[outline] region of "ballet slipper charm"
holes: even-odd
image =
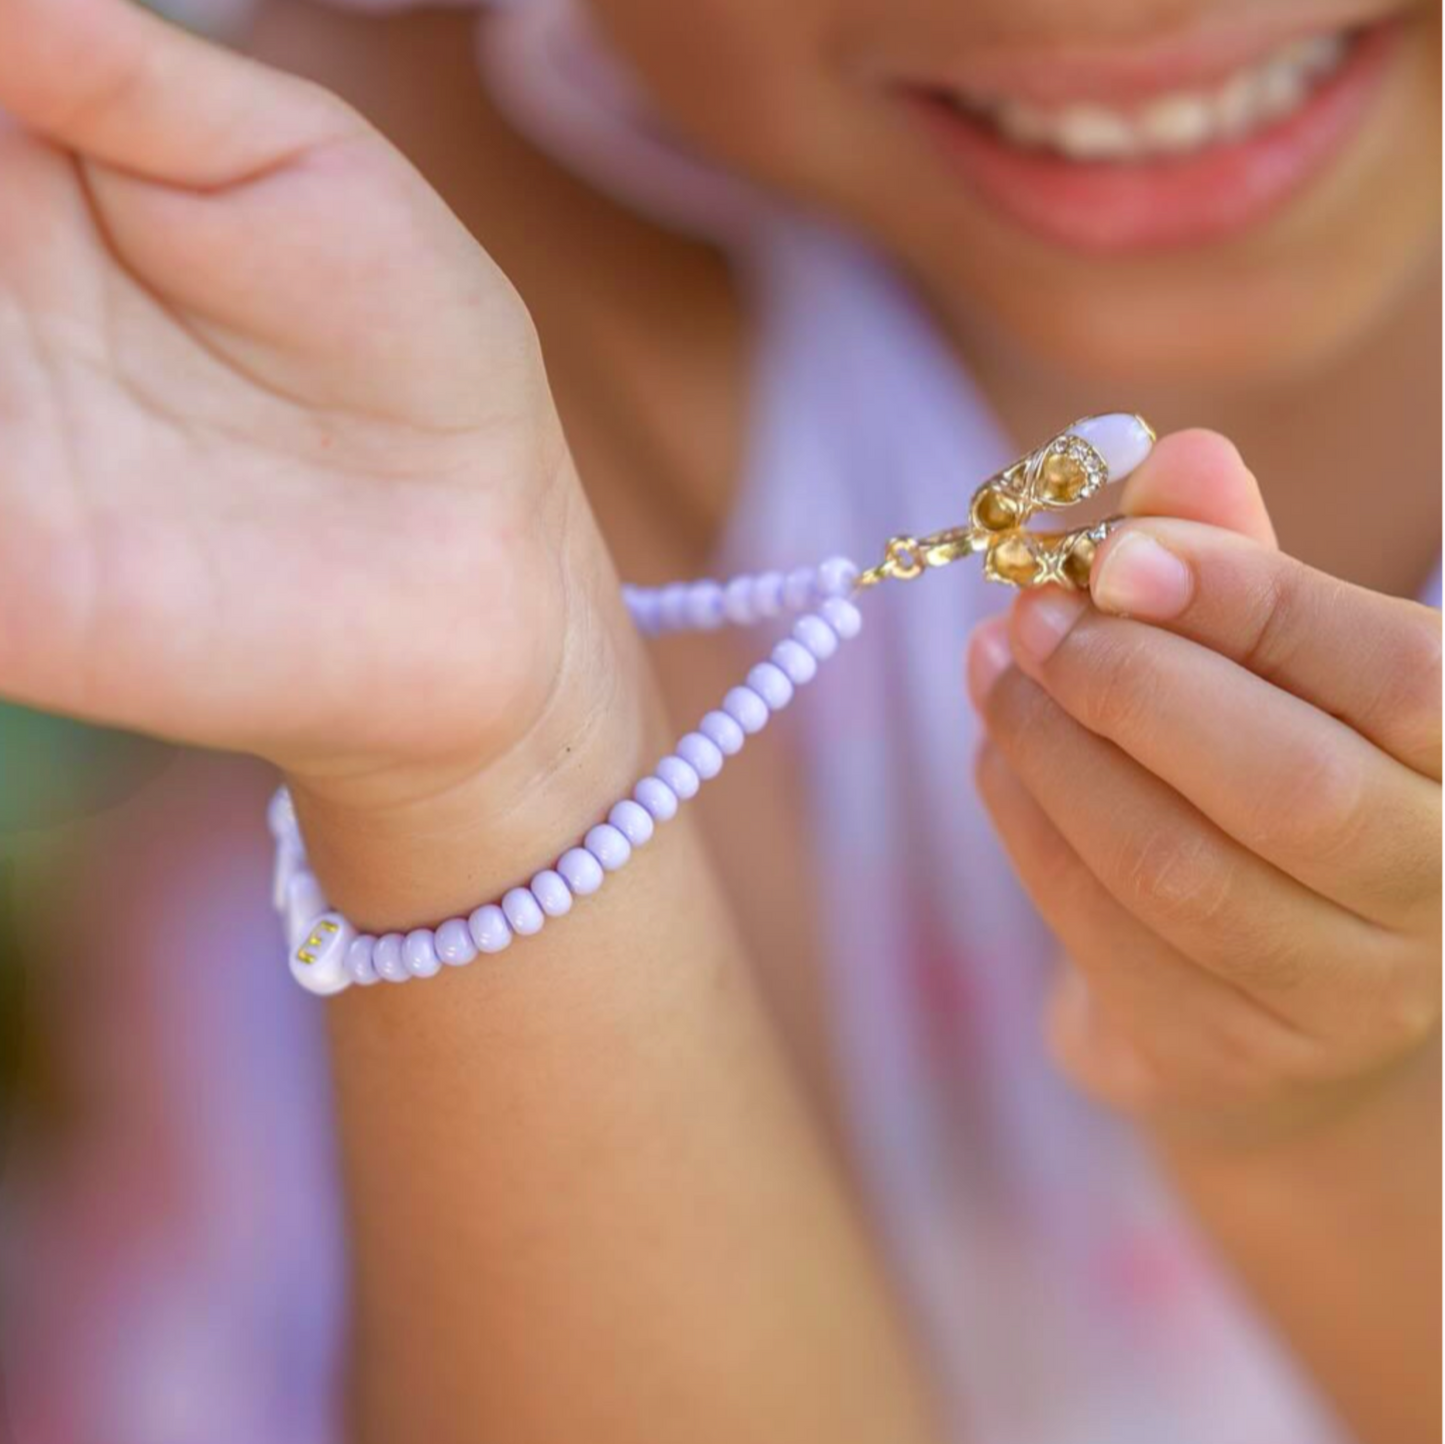
[[[1127,413],[1110,413],[1081,420],[979,486],[971,499],[968,523],[922,538],[903,536],[890,539],[882,562],[859,577],[857,587],[864,588],[886,579],[913,580],[927,570],[948,564],[980,551],[987,579],[1020,588],[1050,584],[1086,590],[1096,548],[1120,517],[1068,532],[1030,532],[1027,525],[1038,513],[1059,511],[1089,500],[1105,485],[1124,480],[1145,460],[1156,436],[1143,417]]]

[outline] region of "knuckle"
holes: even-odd
[[[1303,741],[1287,762],[1257,792],[1252,806],[1251,831],[1261,846],[1308,853],[1323,861],[1347,851],[1358,842],[1371,816],[1370,797],[1361,760],[1354,749],[1341,745],[1344,739],[1332,736],[1320,741]]]
[[[1308,633],[1308,626],[1302,614],[1306,606],[1301,565],[1286,557],[1279,557],[1246,587],[1241,604],[1243,644],[1240,653],[1241,665],[1265,679],[1273,679],[1288,667],[1291,657]]]
[[[1235,894],[1234,870],[1223,862],[1213,841],[1199,830],[1168,823],[1143,832],[1124,844],[1115,866],[1124,903],[1142,911],[1157,923],[1192,928],[1208,926],[1230,909]]]
[[[1030,722],[1038,716],[1044,697],[1042,690],[1014,667],[1009,667],[998,678],[988,693],[983,706],[984,719],[992,735],[1003,745],[1011,738],[1026,730]]]
[[[1426,950],[1387,968],[1385,975],[1371,987],[1369,997],[1362,1010],[1369,1021],[1365,1032],[1373,1051],[1387,1057],[1398,1057],[1418,1050],[1436,1036],[1441,1026],[1441,974],[1438,954],[1431,956]]]
[[[43,123],[65,129],[90,126],[125,108],[133,98],[144,91],[154,75],[155,61],[153,52],[142,49],[128,52],[120,60],[107,53],[80,51],[71,88],[58,92],[52,110],[43,116]]]
[[[1388,665],[1379,677],[1372,705],[1364,723],[1375,735],[1383,732],[1395,738],[1412,757],[1432,757],[1438,770],[1441,741],[1442,636],[1441,615],[1435,609],[1411,602],[1400,601],[1400,621]]]
[[[1323,1081],[1325,1054],[1311,1040],[1255,1007],[1243,1002],[1238,1006],[1220,1009],[1201,1045],[1201,1067],[1216,1095],[1245,1109],[1282,1100]]]
[[[1147,643],[1147,633],[1132,635],[1133,629],[1117,627],[1108,642],[1092,648],[1078,709],[1079,720],[1092,732],[1115,739],[1136,739],[1150,726],[1157,713],[1157,675],[1148,665],[1144,654]]]

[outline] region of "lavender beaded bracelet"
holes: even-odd
[[[1095,549],[1115,520],[1069,532],[1041,534],[1024,529],[1034,513],[1073,505],[1129,474],[1148,455],[1155,435],[1140,417],[1119,413],[1085,419],[984,483],[973,494],[968,523],[923,538],[893,537],[881,562],[866,572],[842,556],[816,567],[646,588],[624,587],[624,597],[635,624],[645,635],[751,625],[796,612],[791,631],[637,785],[551,867],[468,915],[428,928],[376,937],[359,932],[330,906],[310,869],[289,794],[283,787],[270,802],[269,822],[277,847],[272,900],[284,919],[292,974],[305,989],[319,995],[334,995],[354,983],[403,982],[502,951],[571,911],[577,899],[593,894],[690,799],[817,674],[818,667],[861,631],[862,617],[850,596],[886,580],[907,580],[975,553],[983,553],[986,578],[1019,587],[1050,584],[1086,589]]]
[[[329,908],[308,863],[289,794],[283,787],[271,801],[268,820],[277,844],[273,899],[285,922],[292,974],[309,992],[330,996],[354,983],[403,982],[499,952],[571,911],[576,900],[593,894],[689,800],[783,708],[843,642],[859,635],[863,618],[847,596],[860,576],[857,566],[840,557],[811,570],[737,577],[725,586],[709,581],[655,589],[626,588],[625,597],[635,622],[644,633],[750,622],[798,609],[792,630],[657,765],[556,863],[465,917],[451,918],[438,926],[376,937],[358,932],[341,914]]]

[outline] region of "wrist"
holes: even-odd
[[[596,619],[579,628],[538,717],[500,757],[463,757],[404,763],[340,783],[332,777],[287,776],[311,863],[330,903],[360,927],[372,931],[404,930],[470,911],[547,865],[589,827],[636,776],[644,760],[659,750],[666,730],[645,656],[625,617]]]

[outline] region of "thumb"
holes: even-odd
[[[1276,549],[1279,544],[1257,481],[1232,443],[1217,433],[1205,430],[1187,430],[1166,436],[1124,485],[1120,510],[1129,517],[1164,516],[1199,522],[1234,532]]]

